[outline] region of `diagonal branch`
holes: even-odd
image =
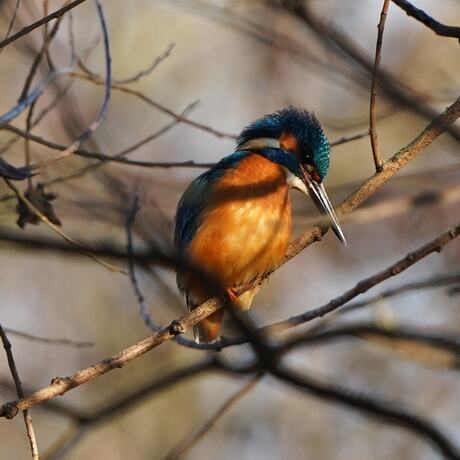
[[[218,309],[221,305],[217,298],[213,298],[204,303],[184,317],[173,321],[169,326],[139,342],[100,362],[79,371],[68,377],[53,379],[51,384],[24,398],[3,404],[0,409],[0,416],[11,418],[15,416],[19,410],[23,410],[63,394],[72,389],[95,379],[100,376],[133,360],[165,342],[171,340],[178,335],[183,333]],[[403,148],[384,164],[382,172],[375,174],[346,200],[340,205],[340,212],[345,213],[350,212],[370,196],[399,170],[406,165],[437,138],[444,131],[455,122],[460,115],[460,99],[457,99],[444,113],[430,123],[418,137],[408,145]],[[290,246],[285,262],[300,252],[309,245],[320,238],[327,230],[326,225],[321,225],[307,231]],[[459,228],[457,227],[441,237],[445,245],[458,234]],[[255,283],[250,284],[238,289],[238,294],[252,288]],[[439,249],[439,243],[433,250]],[[403,264],[410,264],[410,259]],[[161,258],[162,254],[156,255]]]
[[[406,0],[392,0],[395,4],[405,11],[407,15],[413,17],[418,21],[422,23],[429,28],[438,35],[448,37],[457,38],[460,42],[460,27],[448,26],[441,23],[436,20],[430,16],[422,10],[417,8],[408,1]]]
[[[374,159],[375,167],[377,172],[381,171],[383,164],[379,147],[376,126],[376,108],[377,84],[378,70],[381,60],[381,52],[385,23],[390,0],[384,0],[379,22],[378,27],[378,31],[374,64],[372,75],[370,106],[370,135],[372,151]]]
[[[228,412],[240,399],[246,395],[259,383],[264,374],[260,373],[253,377],[234,394],[204,423],[198,428],[184,438],[176,445],[170,451],[164,458],[164,460],[177,460],[185,454],[211,430]]]
[[[24,393],[22,387],[22,385],[13,356],[11,344],[8,339],[6,334],[1,324],[0,325],[0,335],[7,357],[9,368],[15,384],[17,395],[20,398],[24,397]],[[38,460],[39,456],[37,443],[31,416],[27,410],[23,410],[23,415],[27,433],[31,447],[32,457],[33,460]]]
[[[0,42],[0,49],[20,38],[28,34],[37,28],[45,24],[54,19],[58,19],[67,12],[85,1],[86,0],[75,0],[67,5],[53,12],[30,25],[25,27],[16,33]]]

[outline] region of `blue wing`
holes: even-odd
[[[232,154],[224,158],[212,168],[201,175],[191,182],[185,191],[178,205],[176,215],[174,241],[177,249],[181,250],[189,244],[200,225],[202,213],[208,202],[210,194],[210,189],[216,180],[224,174],[226,170],[236,167],[241,159],[247,156],[250,152],[241,151],[232,153]]]

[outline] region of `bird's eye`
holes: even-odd
[[[305,169],[306,171],[315,182],[320,183],[321,181],[321,177],[317,169],[313,164],[308,163],[305,165]]]

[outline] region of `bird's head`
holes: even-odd
[[[328,172],[330,159],[330,146],[319,122],[313,114],[304,110],[290,106],[277,112],[265,116],[257,120],[244,129],[237,140],[237,150],[259,151],[273,161],[282,165],[286,170],[289,185],[310,196],[320,211],[328,216],[331,222],[331,227],[339,239],[346,245],[346,241],[332,206],[322,183]]]

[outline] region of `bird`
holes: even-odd
[[[260,285],[237,296],[234,288],[249,282],[277,268],[283,260],[292,236],[292,217],[290,190],[295,189],[310,197],[321,213],[327,216],[331,228],[342,243],[347,243],[323,184],[330,166],[330,144],[315,114],[304,109],[289,106],[276,112],[263,116],[247,126],[237,138],[235,150],[191,182],[179,200],[175,218],[174,245],[178,255],[203,272],[212,275],[226,291],[234,306],[243,310],[249,309]],[[178,288],[185,296],[187,306],[190,312],[212,296],[208,284],[189,269],[179,268],[176,274]],[[196,342],[213,342],[219,338],[224,312],[220,309],[198,323],[193,330]]]

